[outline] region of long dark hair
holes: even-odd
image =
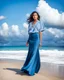
[[[37,11],[33,11],[28,18],[27,21],[29,23],[33,21],[34,21],[33,16],[34,13],[37,13],[38,17],[38,20],[40,20],[40,16],[38,12]]]

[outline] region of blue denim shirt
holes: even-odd
[[[38,21],[34,24],[32,24],[32,22],[29,23],[28,28],[28,33],[33,33],[42,31],[41,32],[45,31],[44,30],[44,25],[42,21],[36,20]]]

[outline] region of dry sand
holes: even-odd
[[[44,70],[43,71],[41,67],[39,73],[35,74],[34,76],[30,76],[25,73],[21,73],[21,71],[20,70],[24,62],[22,61],[17,61],[11,60],[13,61],[9,60],[11,61],[7,60],[0,60],[0,80],[64,80],[64,79],[60,78],[56,76],[51,76],[53,75],[49,74],[50,73]]]

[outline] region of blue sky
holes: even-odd
[[[38,0],[0,0],[0,15],[2,15],[6,16],[6,19],[1,21],[0,22],[0,26],[5,20],[9,25],[16,24],[20,26],[18,27],[21,27],[24,21],[25,23],[26,19],[26,14],[29,13],[30,13],[34,10],[35,10],[36,7],[38,3]]]
[[[64,4],[63,6],[64,0],[58,0],[60,1],[56,0],[0,0],[0,43],[1,47],[3,45],[22,45],[24,44],[25,46],[25,43],[28,38],[27,28],[28,24],[26,22],[27,17],[29,16],[31,12],[35,10],[39,12],[39,13],[42,17],[42,21],[44,18],[44,20],[45,26],[44,24],[45,31],[43,33],[43,45],[46,46],[64,46],[64,37],[63,39],[64,35],[64,12],[63,14],[64,10]],[[50,43],[48,42],[51,41]],[[38,10],[37,8],[38,6]],[[42,6],[43,5],[45,6]]]
[[[34,10],[35,10],[38,4],[38,1],[40,0],[0,0],[0,15],[2,15],[6,16],[6,19],[1,21],[0,20],[0,25],[5,21],[10,25],[15,24],[19,25],[21,27],[23,22],[25,22],[26,18],[26,14],[29,13],[30,13]],[[46,0],[46,1],[50,6],[59,10],[59,12],[63,12],[64,10],[63,6],[64,7],[63,5],[64,5],[63,2],[64,4],[64,0],[58,0],[60,1],[56,0]]]

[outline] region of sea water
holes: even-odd
[[[40,56],[41,62],[45,62],[59,64],[64,64],[64,47],[39,47]],[[10,59],[21,60],[25,60],[28,52],[28,47],[26,46],[12,46],[14,47],[10,46],[7,47],[3,46],[5,47],[0,47],[0,59]]]

